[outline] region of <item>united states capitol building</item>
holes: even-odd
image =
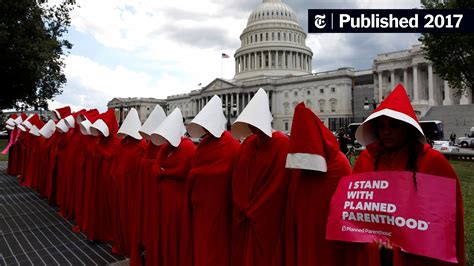
[[[210,99],[214,95],[219,95],[223,99],[225,114],[233,121],[240,113],[258,89],[262,88],[268,93],[273,117],[273,128],[284,131],[290,131],[294,108],[299,102],[303,102],[316,113],[332,131],[351,122],[363,120],[372,110],[371,104],[369,110],[364,109],[364,102],[380,102],[399,82],[404,85],[417,113],[421,117],[425,116],[430,109],[437,106],[472,105],[472,90],[461,96],[454,94],[448,83],[435,74],[435,66],[425,58],[420,45],[415,45],[406,50],[381,54],[374,58],[372,69],[361,70],[345,67],[325,72],[312,73],[313,52],[305,43],[307,35],[297,21],[296,13],[286,4],[279,0],[264,0],[250,15],[247,25],[240,36],[241,46],[235,51],[235,76],[230,80],[217,78],[202,88],[183,94],[170,96],[166,99],[169,112],[179,106],[186,121],[190,121]]]

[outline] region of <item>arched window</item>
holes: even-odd
[[[325,107],[325,100],[322,99],[318,101],[319,105],[319,109],[320,113],[324,113]]]
[[[313,104],[311,100],[306,100],[306,103],[305,104],[308,109],[313,110]]]
[[[333,98],[334,99],[330,99],[330,104],[331,112],[336,112],[337,102],[337,100]]]

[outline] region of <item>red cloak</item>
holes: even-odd
[[[38,191],[39,189],[39,168],[40,160],[42,160],[42,152],[44,144],[44,139],[43,137],[30,134],[32,137],[29,144],[27,162],[28,162],[25,174],[25,184],[30,187]],[[36,115],[37,119],[30,119],[31,123],[39,130],[44,126],[44,122]]]
[[[95,157],[97,144],[100,138],[95,136],[89,135],[84,135],[82,140],[83,140],[85,144],[85,148],[83,161],[84,169],[83,177],[77,180],[76,179],[76,183],[78,192],[75,199],[76,205],[75,207],[76,219],[75,218],[76,223],[72,231],[81,231],[85,233],[88,232],[89,226],[89,222],[90,210],[88,209],[91,204],[94,204],[95,195],[91,195],[94,181],[97,177],[98,162],[96,156]]]
[[[417,172],[455,179],[457,184],[456,199],[456,247],[458,264],[454,264],[426,257],[411,254],[403,252],[397,247],[393,247],[393,266],[432,265],[436,266],[447,265],[465,265],[464,232],[464,217],[463,204],[460,186],[458,178],[452,167],[443,155],[437,151],[433,150],[428,144],[417,146]],[[383,149],[378,141],[367,146],[367,149],[362,152],[356,162],[353,173],[357,173],[370,172],[375,170],[375,161],[378,160],[377,167],[377,171],[405,171],[407,163],[408,153],[407,148],[392,152],[385,152],[382,154]],[[380,262],[378,249],[374,248],[375,244],[352,244],[355,252],[354,256],[358,259],[358,265],[367,265],[367,257],[373,263],[370,265],[379,265]]]
[[[70,129],[68,132],[61,134],[60,139],[58,143],[57,158],[57,167],[56,190],[56,202],[59,207],[59,214],[63,216],[63,210],[65,203],[66,191],[66,187],[65,176],[66,176],[69,158],[68,157],[68,151],[71,147],[73,145],[71,141],[72,136],[74,133],[75,129]]]
[[[292,168],[288,196],[285,231],[286,259],[286,266],[325,265],[343,265],[343,261],[339,259],[343,257],[344,242],[326,240],[326,226],[330,208],[331,199],[341,177],[350,175],[352,170],[348,161],[344,154],[339,151],[339,143],[332,133],[326,128],[315,114],[302,103],[296,107],[291,131],[290,148],[287,160],[287,167]]]
[[[45,186],[45,195],[50,203],[54,204],[56,199],[56,183],[57,175],[58,149],[59,141],[61,140],[62,134],[56,131],[55,131],[51,137],[46,141],[46,149],[47,153],[45,154],[47,157],[47,167],[45,175],[46,175]]]
[[[158,222],[153,224],[158,226],[158,235],[151,235],[147,247],[146,264],[153,265],[174,266],[179,265],[179,254],[181,234],[180,235],[182,221],[185,193],[185,184],[191,165],[192,157],[196,148],[189,138],[182,138],[178,147],[174,147],[168,143],[163,144],[158,155],[158,159],[153,167],[154,174],[159,183],[158,194]]]
[[[75,218],[75,212],[76,188],[80,188],[77,183],[84,178],[84,167],[85,149],[87,142],[83,142],[87,139],[88,140],[90,138],[85,138],[80,129],[79,123],[77,122],[70,140],[67,157],[68,157],[67,167],[64,178],[65,186],[64,209],[63,207],[64,214],[67,219],[71,219]],[[84,115],[92,124],[98,115],[98,111],[95,108],[77,115]]]
[[[133,209],[132,194],[136,190],[137,184],[137,175],[141,166],[140,162],[145,153],[146,143],[144,140],[137,140],[132,137],[127,136],[121,140],[121,141],[111,168],[111,174],[115,184],[115,216],[112,221],[115,225],[114,242],[112,252],[119,254],[123,256],[130,255],[130,251],[132,242],[132,219]]]
[[[90,240],[98,240],[104,242],[112,242],[114,239],[114,224],[111,222],[115,215],[114,181],[111,174],[111,169],[113,161],[120,144],[120,140],[117,136],[118,126],[116,119],[114,110],[110,109],[106,112],[101,114],[98,119],[102,119],[108,128],[109,134],[107,137],[101,135],[97,144],[95,152],[92,156],[95,161],[94,166],[97,166],[91,169],[92,171],[91,183],[89,189],[86,182],[85,195],[88,199],[88,205],[83,206],[88,213],[88,228],[85,233]]]
[[[285,168],[285,164],[289,142],[288,138],[280,132],[273,132],[272,137],[265,142],[259,143],[256,135],[249,136],[241,146],[237,156],[232,179],[233,216],[232,221],[232,235],[231,244],[232,248],[231,265],[238,266],[282,265],[283,228],[289,172]]]
[[[142,251],[148,249],[145,247],[150,246],[150,235],[158,236],[158,206],[157,206],[159,198],[158,181],[154,175],[153,166],[158,160],[158,156],[161,146],[154,145],[151,141],[148,141],[146,148],[145,154],[140,163],[141,167],[139,169],[137,177],[137,185],[132,197],[132,209],[134,213],[132,216],[132,227],[132,244],[130,258],[130,265],[142,265]]]
[[[193,157],[191,170],[187,182],[185,207],[183,217],[183,232],[180,259],[180,264],[184,266],[188,265],[203,266],[219,265],[223,266],[230,265],[230,255],[231,211],[231,182],[233,166],[239,147],[238,141],[233,138],[229,132],[225,131],[219,139],[209,134],[199,143]]]
[[[9,157],[9,167],[11,167],[11,172],[8,174],[13,175],[20,175],[21,171],[22,156],[23,148],[22,149],[23,144],[21,143],[24,139],[26,132],[21,131],[17,125],[15,128],[16,132],[17,132],[12,146],[10,150]],[[21,115],[22,121],[26,120],[27,116],[24,112]],[[10,163],[10,158],[12,159],[11,164]]]
[[[86,196],[85,189],[86,179],[92,176],[92,171],[96,171],[94,167],[90,167],[93,162],[91,155],[93,155],[99,138],[91,135],[83,135],[86,133],[81,131],[81,134],[77,134],[72,140],[74,145],[73,150],[74,157],[76,164],[74,165],[75,169],[71,174],[72,178],[71,186],[73,186],[74,193],[69,198],[69,209],[71,209],[75,218],[75,225],[72,230],[75,232],[81,231],[85,226],[83,217],[88,215],[88,210],[84,209],[85,201],[90,198]],[[93,109],[86,112],[82,112],[81,115],[91,123],[95,122],[99,115],[97,109]],[[79,130],[81,124],[77,122],[76,126]]]
[[[31,143],[34,136],[28,132],[30,131],[28,130],[21,133],[18,141],[20,145],[21,154],[21,158],[18,165],[19,175],[20,184],[27,186],[26,182],[27,180],[26,175],[27,169],[29,166],[29,156],[31,147]]]

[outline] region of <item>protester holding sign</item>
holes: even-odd
[[[290,183],[288,193],[287,210],[285,232],[285,244],[286,266],[323,265],[344,265],[344,248],[347,244],[339,241],[326,240],[326,225],[330,207],[330,201],[341,177],[350,175],[351,167],[345,155],[340,151],[337,139],[312,111],[305,107],[304,103],[300,103],[295,110],[291,132],[290,144],[286,162],[286,167],[291,169]]]
[[[362,145],[366,145],[367,149],[362,152],[357,161],[353,173],[360,173],[378,171],[411,171],[415,190],[417,185],[417,178],[416,173],[420,173],[456,179],[456,250],[458,265],[465,265],[463,213],[463,206],[461,192],[458,179],[455,172],[442,154],[434,150],[426,143],[426,139],[420,126],[405,90],[403,86],[399,84],[392,92],[356,131],[356,138]],[[383,249],[379,252],[375,242],[370,244],[354,244],[354,262],[358,265],[383,265],[392,264],[397,266],[412,265],[453,265],[452,263],[417,255],[402,252],[395,242],[392,247],[386,245],[390,250]],[[438,246],[447,245],[446,243],[437,243]],[[442,237],[434,241],[444,241]]]

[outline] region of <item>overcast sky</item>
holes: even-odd
[[[234,75],[234,52],[240,45],[239,37],[246,26],[249,14],[261,4],[263,0],[182,0],[176,1],[158,0],[77,0],[79,7],[72,12],[72,24],[67,37],[74,45],[66,59],[65,72],[68,80],[63,93],[55,98],[50,104],[50,108],[55,108],[65,105],[70,105],[76,110],[80,108],[97,108],[105,112],[107,102],[115,97],[144,97],[165,98],[170,95],[185,93],[198,88],[198,84],[206,85],[218,76],[230,80]],[[418,34],[309,34],[305,44],[313,50],[313,68],[315,72],[335,69],[346,66],[362,69],[371,68],[373,60],[377,54],[407,49],[412,45],[417,43]],[[333,8],[341,9],[360,8],[374,9],[395,8],[420,8],[419,0],[333,0],[329,1],[291,0],[284,0],[297,14],[300,25],[307,31],[307,10]],[[229,59],[221,59],[221,52],[230,55]]]

